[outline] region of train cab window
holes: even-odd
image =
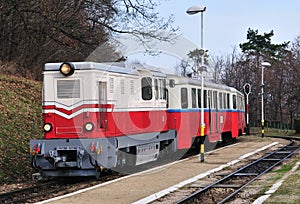
[[[143,77],[141,81],[142,91],[142,99],[145,100],[151,100],[152,98],[152,79],[149,77],[144,77],[144,79]]]
[[[166,100],[166,80],[165,79],[161,79],[159,80],[160,90],[160,99],[162,99]]]
[[[175,80],[174,79],[170,79],[169,82],[169,86],[172,88],[176,87],[175,86]]]
[[[233,101],[233,109],[236,109],[237,107],[237,100],[236,95],[233,95],[232,99]]]
[[[181,88],[181,105],[183,109],[189,108],[188,107],[188,93],[187,88]]]
[[[166,101],[167,103],[166,104],[166,108],[169,108],[169,95],[167,87],[165,90],[166,97]]]
[[[198,99],[198,108],[201,108],[201,89],[197,89]]]
[[[158,100],[159,92],[158,84],[158,80],[156,79],[154,80],[155,94],[155,99]]]
[[[191,89],[192,93],[192,108],[197,108],[196,94],[196,89],[194,88]]]

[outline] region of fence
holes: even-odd
[[[278,121],[265,121],[265,125],[264,123],[266,129],[271,128],[277,129],[281,131],[286,131],[286,132],[290,130],[296,130],[296,134],[297,132],[296,126],[297,127],[298,127],[299,134],[300,130],[300,120],[299,118],[297,123],[295,118],[294,123],[290,124],[291,123],[282,123]],[[251,127],[261,127],[261,121],[255,121],[251,124],[254,125]]]

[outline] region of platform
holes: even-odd
[[[187,181],[212,170],[217,169],[231,162],[235,163],[252,154],[259,149],[261,150],[281,143],[286,145],[288,141],[280,139],[264,138],[244,136],[239,138],[237,143],[228,147],[218,149],[210,153],[206,154],[204,163],[199,163],[199,157],[194,157],[179,161],[160,167],[136,174],[131,175],[103,184],[98,185],[89,189],[85,189],[63,196],[46,201],[41,202],[39,203],[62,204],[67,204],[65,203],[76,204],[87,203],[92,204],[96,203],[107,204],[112,204],[116,203],[120,204],[137,203],[145,203],[149,202],[154,198],[158,196],[162,196],[161,194],[174,187]]]

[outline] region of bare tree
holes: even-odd
[[[155,9],[158,4],[150,0],[144,0],[140,1],[134,0],[50,0],[46,1],[40,0],[16,0],[8,1],[0,0],[0,44],[0,60],[4,63],[11,62],[17,64],[18,72],[24,76],[33,75],[37,78],[41,76],[40,74],[42,65],[46,62],[53,61],[76,61],[83,60],[100,45],[104,45],[111,50],[112,56],[102,60],[110,61],[115,56],[114,49],[112,44],[106,44],[109,39],[120,33],[129,33],[145,41],[149,38],[155,38],[161,40],[169,40],[176,29],[171,27],[172,17],[166,19],[160,18]]]
[[[224,56],[212,56],[211,58],[212,62],[213,72],[213,81],[217,83],[221,81],[222,70],[227,70],[224,68],[226,65],[226,57]]]
[[[176,72],[181,76],[187,76],[189,73],[189,69],[191,70],[190,64],[189,63],[186,59],[182,59],[179,64],[178,63],[175,67]]]

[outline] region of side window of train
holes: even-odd
[[[198,99],[198,108],[201,108],[201,89],[197,89]]]
[[[142,99],[145,100],[151,100],[152,98],[152,79],[149,77],[144,77],[144,79],[143,77],[141,81],[142,91]]]
[[[244,104],[243,106],[244,102],[243,99],[240,95],[238,98],[238,109],[240,110],[244,110]]]
[[[233,98],[233,109],[236,109],[237,107],[237,99],[236,95],[233,95],[232,100]]]
[[[197,101],[196,96],[196,88],[193,88],[191,89],[192,93],[192,108],[197,108],[197,102],[196,99]]]
[[[188,93],[187,88],[181,88],[181,105],[183,109],[189,108],[188,107]]]
[[[226,101],[227,103],[226,97],[226,93],[223,93],[223,108],[226,109],[227,109],[227,104]]]
[[[164,93],[163,97],[166,101],[168,96],[167,84],[165,78],[163,81],[164,89]]]
[[[230,94],[228,92],[227,97],[227,109],[230,109]]]
[[[218,102],[217,95],[217,91],[213,91],[213,108],[218,109]]]
[[[207,96],[207,90],[204,90],[204,108],[208,108],[208,106],[207,103],[208,105],[207,101],[208,97]]]
[[[210,91],[207,91],[208,107],[210,110],[212,107],[212,91],[208,90]]]
[[[218,104],[219,109],[223,109],[223,95],[220,91],[219,93],[219,97]]]

